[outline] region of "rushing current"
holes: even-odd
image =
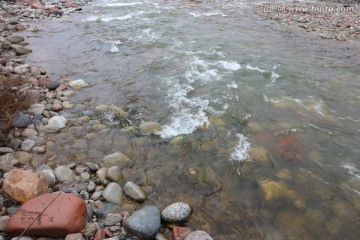
[[[163,1],[95,0],[85,7],[83,12],[65,18],[40,23],[41,32],[29,34],[29,41],[34,51],[27,60],[32,64],[45,67],[52,78],[85,79],[91,87],[78,91],[73,100],[80,104],[72,110],[75,114],[100,104],[108,104],[137,110],[140,119],[159,122],[163,127],[155,136],[142,136],[114,127],[98,130],[87,127],[69,130],[53,137],[56,147],[43,156],[43,161],[55,161],[56,163],[98,161],[105,155],[118,151],[125,152],[136,164],[124,175],[144,187],[153,189],[145,204],[155,203],[162,208],[175,201],[186,201],[193,207],[193,214],[186,225],[207,231],[217,240],[260,239],[268,240],[303,239],[358,239],[360,235],[360,81],[360,45],[356,43],[322,39],[313,34],[268,20],[262,19],[254,14],[252,8],[263,1]]]

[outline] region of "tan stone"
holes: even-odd
[[[45,193],[47,193],[48,189],[48,184],[46,180],[40,175],[23,170],[15,168],[7,174],[3,182],[3,188],[2,186],[3,191],[7,194],[13,199],[21,203]]]
[[[294,191],[289,188],[285,183],[271,180],[263,180],[259,182],[261,188],[264,195],[264,198],[269,201],[281,198],[294,198]]]

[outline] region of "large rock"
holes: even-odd
[[[185,221],[189,216],[191,212],[191,207],[187,204],[183,202],[176,202],[166,207],[161,213],[161,217],[164,221],[169,222],[178,222]]]
[[[192,232],[186,236],[185,240],[213,240],[213,238],[207,233],[203,231],[199,230]]]
[[[119,205],[122,203],[123,191],[121,187],[118,183],[112,182],[106,186],[106,187],[103,193],[102,194],[103,197],[107,202]]]
[[[127,182],[124,186],[124,191],[126,195],[127,196],[131,199],[135,201],[141,202],[145,200],[146,198],[146,194],[143,189],[134,183],[132,182]]]
[[[7,174],[3,182],[3,188],[2,186],[3,191],[7,194],[13,199],[21,203],[45,193],[47,193],[48,189],[48,184],[46,180],[40,175],[23,170],[15,168]]]
[[[108,166],[112,166],[116,165],[120,167],[126,167],[124,168],[130,167],[133,165],[133,161],[121,152],[115,152],[115,153],[105,156],[102,160],[103,165]]]
[[[68,234],[80,232],[85,226],[86,220],[86,204],[82,199],[71,194],[63,193],[49,193],[30,200],[24,203],[14,215],[12,215],[5,228],[6,234],[19,235],[26,229],[26,235],[31,236],[56,237],[64,237]],[[38,219],[35,222],[34,219]]]
[[[151,206],[146,206],[137,211],[134,212],[127,220],[124,225],[127,231],[136,236],[140,238],[145,238],[145,239],[153,237],[157,232],[160,228],[161,224],[160,217],[160,212],[158,208],[156,206],[150,205]]]

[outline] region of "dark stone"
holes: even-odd
[[[10,137],[6,134],[1,134],[0,132],[0,147],[7,146],[7,144],[11,141]]]
[[[13,118],[11,122],[12,126],[19,128],[25,128],[31,124],[32,124],[32,120],[30,115],[29,114],[25,114],[21,112],[18,112]]]
[[[48,89],[50,90],[54,90],[60,86],[60,83],[56,81],[55,82],[49,83],[47,86]]]
[[[22,142],[20,139],[15,138],[11,139],[9,143],[8,142],[6,146],[10,148],[16,149],[19,148]]]
[[[118,213],[121,209],[122,208],[118,205],[111,203],[106,203],[100,207],[96,212],[95,215],[99,218],[106,218],[106,216],[110,213]]]
[[[101,168],[102,167],[98,164],[91,164],[87,167],[91,170],[89,171],[95,172]]]
[[[127,231],[136,236],[140,238],[148,239],[151,238],[157,233],[161,226],[160,214],[160,210],[156,206],[150,205],[151,206],[146,206],[137,211],[134,212],[126,221],[124,225]]]

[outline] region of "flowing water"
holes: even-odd
[[[31,64],[44,66],[52,77],[84,78],[92,86],[78,92],[73,99],[79,103],[71,112],[87,114],[97,104],[110,104],[137,110],[135,118],[159,122],[164,128],[155,136],[144,136],[122,129],[114,123],[103,127],[93,120],[80,126],[75,125],[50,139],[55,143],[39,161],[58,163],[100,161],[103,156],[120,150],[136,162],[132,168],[124,171],[124,176],[151,191],[146,204],[154,203],[162,208],[175,201],[186,201],[194,208],[188,226],[207,231],[216,239],[275,239],[357,239],[360,235],[360,85],[359,81],[360,69],[359,44],[322,39],[312,34],[270,21],[266,21],[253,14],[252,9],[259,1],[205,1],[201,3],[174,1],[95,0],[84,8],[84,12],[62,19],[40,24],[44,31],[28,36],[34,52],[28,59]],[[100,121],[114,120],[110,115]]]

